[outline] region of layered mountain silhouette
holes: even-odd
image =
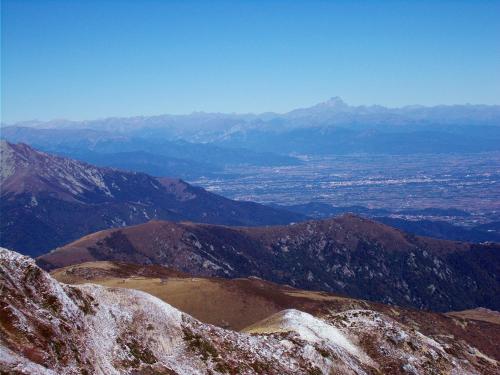
[[[147,130],[143,129],[139,132],[124,125],[126,130],[118,131],[106,131],[101,129],[57,128],[41,129],[28,127],[10,126],[1,128],[2,138],[12,143],[26,143],[39,150],[50,153],[79,160],[99,166],[118,168],[146,173],[156,176],[176,176],[188,179],[210,176],[220,176],[225,167],[247,165],[265,166],[276,165],[295,165],[301,163],[298,159],[285,155],[279,155],[272,152],[256,152],[245,148],[223,147],[212,144],[188,141],[170,137],[163,128]]]
[[[91,261],[122,261],[140,264],[156,264],[168,266],[180,271],[199,276],[216,276],[228,278],[255,276],[268,280],[305,289],[335,292],[354,297],[404,306],[440,311],[463,310],[477,307],[500,308],[498,297],[500,290],[500,244],[482,245],[447,241],[409,235],[386,225],[351,215],[346,215],[338,218],[283,226],[248,228],[232,228],[224,226],[156,221],[132,227],[106,230],[89,235],[40,257],[37,262],[45,268],[50,269]]]
[[[179,221],[183,220],[230,225],[260,225],[283,224],[305,219],[302,215],[249,202],[233,201],[190,185],[179,179],[158,178],[142,173],[97,167],[71,159],[56,156],[38,151],[25,144],[13,144],[1,141],[1,192],[0,207],[2,214],[0,232],[2,245],[29,254],[38,254],[98,230],[142,223],[154,219],[159,219]]]
[[[36,121],[4,125],[2,137],[13,142],[25,142],[50,152],[65,153],[90,162],[106,162],[100,153],[135,152],[150,152],[158,156],[194,161],[193,167],[198,169],[200,162],[205,163],[207,173],[210,169],[208,164],[214,165],[227,164],[280,165],[297,163],[296,159],[284,156],[293,153],[303,153],[321,155],[362,153],[375,154],[464,153],[500,151],[500,105],[442,105],[429,107],[417,105],[391,108],[378,105],[364,106],[351,106],[337,96],[326,101],[309,107],[296,109],[286,113],[240,114],[208,113],[198,112],[187,115],[166,115],[145,117],[111,118],[88,121],[73,121],[61,120],[44,122]],[[156,168],[154,164],[140,166],[129,159],[126,168],[150,172]],[[103,165],[114,166],[112,159]]]

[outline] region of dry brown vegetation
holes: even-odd
[[[450,312],[445,315],[459,318],[461,319],[465,319],[481,321],[492,323],[500,325],[500,312],[487,309],[483,308],[479,308],[475,309],[467,310],[462,311]]]
[[[61,282],[79,284],[89,282],[107,286],[137,289],[151,294],[204,322],[235,330],[241,330],[282,310],[293,308],[319,316],[356,309],[367,309],[382,313],[431,337],[437,337],[450,343],[450,350],[465,343],[475,347],[495,359],[500,359],[500,350],[495,339],[500,336],[500,323],[493,321],[483,321],[472,317],[434,313],[402,308],[346,297],[324,292],[302,290],[276,284],[256,278],[227,279],[191,277],[157,265],[143,266],[112,262],[90,262],[51,271],[52,276]]]

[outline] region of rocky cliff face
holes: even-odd
[[[399,305],[441,311],[462,310],[480,306],[499,310],[500,304],[497,297],[500,291],[500,245],[478,245],[425,238],[410,235],[382,224],[350,215],[339,218],[278,227],[252,228],[235,228],[187,223],[153,222],[137,226],[100,232],[83,238],[39,258],[40,264],[48,269],[94,260],[115,260],[143,264],[161,264],[195,275],[232,278],[254,276],[279,283],[307,289],[341,293],[349,296]]]
[[[321,374],[434,373],[495,374],[499,369],[496,360],[467,345],[451,347],[397,322],[385,315],[368,310],[351,310],[318,317],[296,310],[286,310],[250,327],[243,333],[226,330],[202,323],[148,294],[127,289],[102,287],[90,284],[75,286],[60,284],[37,266],[31,259],[1,248],[0,253],[1,308],[0,323],[0,371],[11,374],[224,374]]]

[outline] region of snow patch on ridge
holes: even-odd
[[[282,312],[282,316],[280,324],[282,329],[297,332],[302,339],[311,342],[321,342],[339,346],[343,348],[350,353],[357,356],[360,352],[359,348],[352,344],[347,337],[342,334],[340,330],[309,314],[295,309],[290,309]]]
[[[360,361],[367,364],[374,365],[372,360],[364,353],[362,349],[353,344],[346,335],[341,332],[340,330],[321,319],[315,317],[308,313],[293,309],[286,309],[268,318],[245,329],[246,332],[258,334],[284,332],[291,332],[295,333],[303,340],[313,344],[320,344],[329,348],[335,351],[344,351],[355,357]]]

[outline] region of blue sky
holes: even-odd
[[[280,112],[311,105],[337,95],[351,104],[380,104],[384,105],[473,103],[500,104],[500,1],[209,1],[92,1],[2,0],[2,121],[65,118],[78,120],[114,116],[149,115],[168,113],[187,113],[197,110],[215,112]]]

